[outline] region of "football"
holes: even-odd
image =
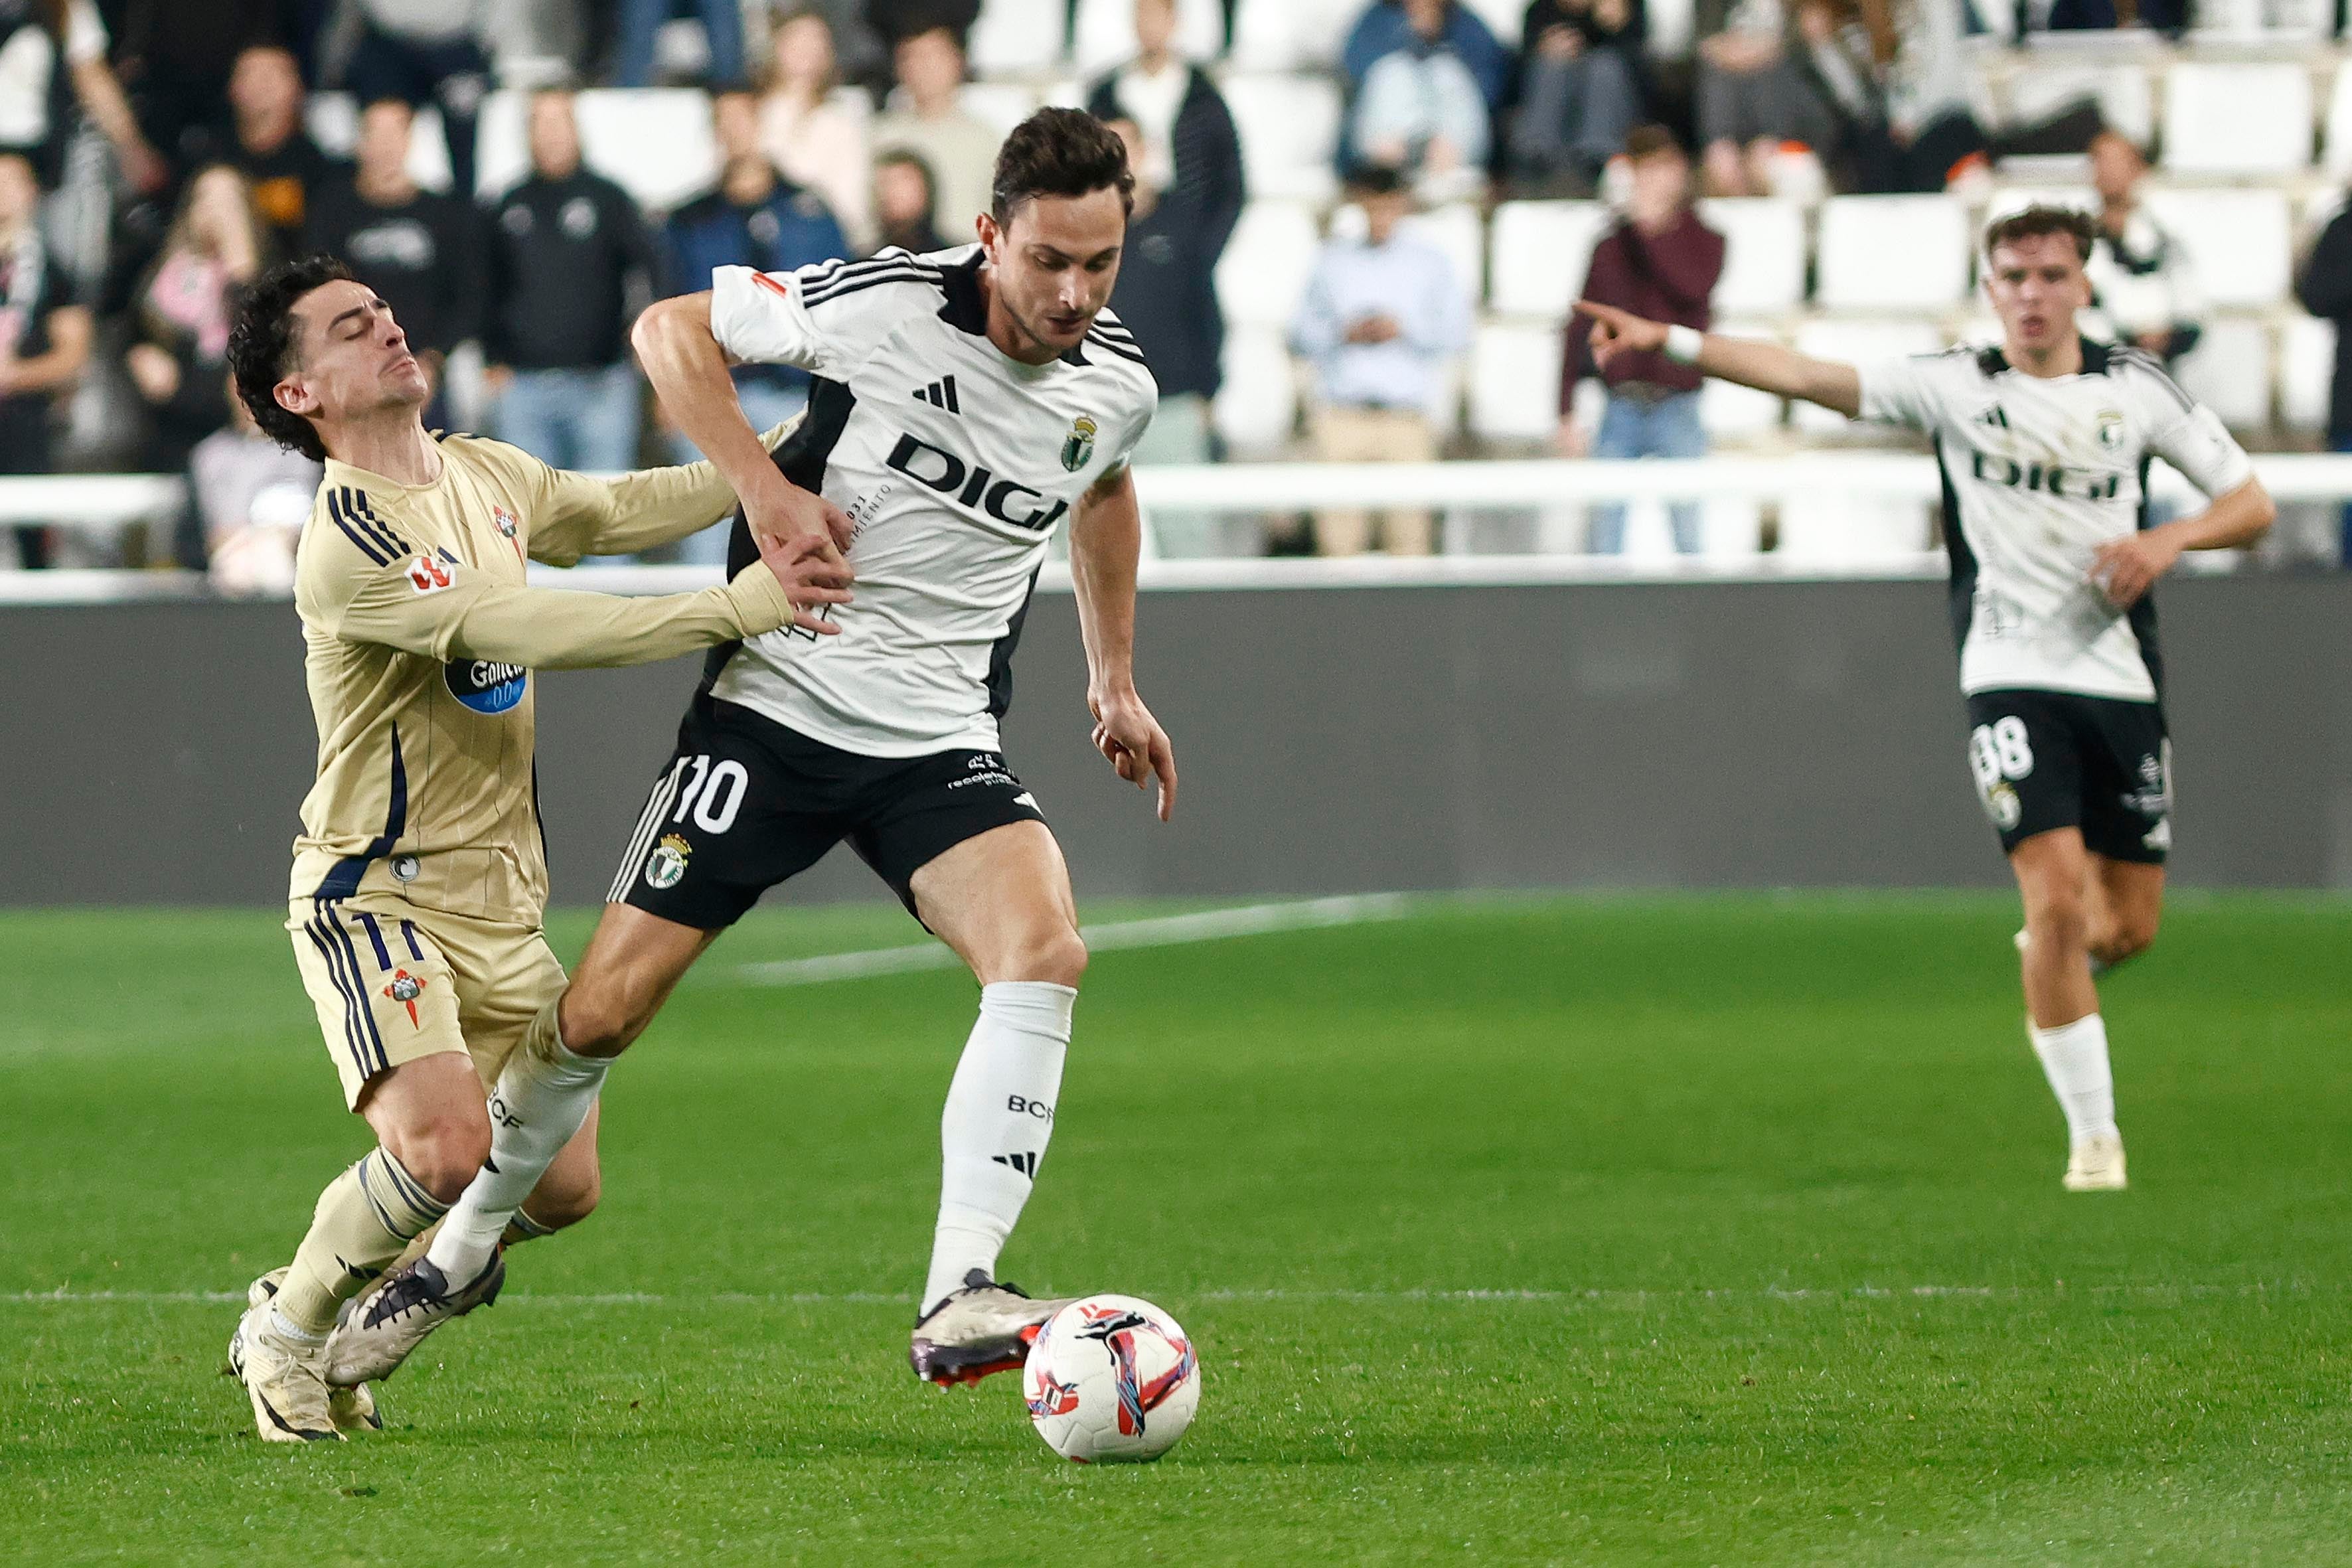
[[[1181,1438],[1196,1414],[1202,1384],[1198,1356],[1181,1329],[1165,1311],[1144,1300],[1122,1295],[1097,1295],[1070,1304],[1047,1322],[1033,1344],[1025,1363],[1024,1389],[1031,1420],[1045,1444],[1066,1459],[1080,1463],[1150,1461],[1162,1456]]]

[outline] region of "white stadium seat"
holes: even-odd
[[[1228,332],[1222,358],[1223,383],[1212,413],[1216,430],[1237,456],[1264,457],[1279,454],[1292,440],[1298,402],[1296,371],[1281,330],[1263,327],[1241,327]]]
[[[1704,221],[1724,235],[1727,244],[1724,270],[1712,297],[1717,312],[1741,315],[1776,314],[1795,309],[1802,298],[1807,260],[1803,215],[1797,204],[1767,198],[1702,201],[1699,210]]]
[[[2044,119],[2084,100],[2095,100],[2106,123],[2145,147],[2152,141],[2156,125],[2155,91],[2149,73],[2126,59],[2102,64],[2030,61],[2011,77],[2007,88],[2011,119],[2023,123]]]
[[[1037,110],[1039,100],[1036,92],[1024,84],[1006,82],[974,82],[959,89],[958,101],[961,108],[995,131],[1001,137],[1007,134]]]
[[[2010,186],[1996,189],[1988,199],[1982,215],[1985,224],[2034,205],[2068,207],[2095,213],[2100,204],[2094,190],[2078,186]]]
[[[1968,213],[1958,201],[1941,195],[1835,196],[1823,204],[1819,216],[1817,301],[1823,309],[1840,310],[1943,310],[1962,302],[1968,291],[1973,247]]]
[[[974,73],[983,78],[1030,76],[1048,70],[1062,58],[1066,12],[1065,0],[987,0],[969,37],[969,59]]]
[[[1134,26],[1135,0],[1077,0],[1070,55],[1081,74],[1089,79],[1132,58],[1139,48]],[[1203,62],[1214,59],[1222,51],[1223,26],[1221,0],[1177,0],[1177,52],[1187,58]],[[1057,26],[1064,0],[1051,0]],[[991,7],[1003,0],[988,0]]]
[[[2324,430],[2328,422],[2337,336],[2335,322],[2297,315],[2285,324],[2279,356],[2279,405],[2284,423],[2304,433]]]
[[[1930,510],[1925,504],[1893,499],[1858,496],[1839,492],[1807,491],[1789,494],[1780,500],[1778,554],[1780,559],[1827,572],[1848,571],[1867,572],[1928,549],[1930,541]]]
[[[2252,188],[2151,189],[2147,199],[2149,211],[2180,243],[2190,261],[2200,287],[2210,303],[2220,306],[2268,306],[2285,300],[2292,288],[2293,224],[2287,197],[2279,190],[2256,186]]]
[[[485,199],[499,195],[521,180],[529,172],[527,129],[529,93],[509,89],[492,92],[483,100],[478,122],[477,163],[477,196]]]
[[[2310,72],[2305,64],[2214,63],[2185,61],[2171,66],[2166,79],[2164,165],[2172,171],[2204,174],[2285,173],[2304,169],[2312,160],[2314,111]]]
[[[1656,58],[1679,60],[1690,53],[1695,32],[1695,0],[1650,0],[1646,7],[1646,53]]]
[[[1926,321],[1880,321],[1818,320],[1806,322],[1798,331],[1794,346],[1800,353],[1812,357],[1862,365],[1939,351],[1946,346],[1941,332]],[[1839,414],[1802,401],[1792,405],[1799,429],[1820,433],[1848,431],[1853,424]]]
[[[1314,77],[1235,75],[1223,81],[1222,90],[1236,125],[1251,193],[1255,195],[1328,200],[1338,185],[1333,165],[1340,127],[1341,107],[1338,87],[1328,79]]]
[[[2269,328],[2258,321],[2242,319],[2224,319],[2209,321],[2197,347],[2172,366],[2183,390],[2209,406],[2233,430],[2261,426],[2270,421],[2273,376]]]
[[[1286,72],[1306,68],[1326,68],[1337,60],[1349,32],[1365,8],[1363,0],[1239,0],[1231,60],[1236,70],[1257,72]]]
[[[577,100],[583,161],[624,187],[641,205],[658,211],[674,207],[715,184],[719,158],[711,134],[709,99],[699,89],[607,89],[582,92]]]
[[[1492,259],[1489,302],[1500,313],[1563,320],[1583,281],[1593,247],[1612,218],[1606,205],[1598,202],[1525,201],[1504,203],[1495,210],[1488,253]]]
[[[2337,179],[2352,176],[2352,70],[2337,69],[2333,81],[2324,127],[2322,162],[2326,174]]]
[[[1320,238],[1313,213],[1307,205],[1289,202],[1258,200],[1246,205],[1214,274],[1218,296],[1229,325],[1261,327],[1286,333],[1295,319],[1319,247]]]
[[[1557,329],[1522,324],[1489,323],[1476,329],[1471,353],[1468,380],[1469,427],[1479,438],[1502,443],[1530,444],[1547,441],[1556,433],[1563,339]]]

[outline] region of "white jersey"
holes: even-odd
[[[1009,359],[986,338],[980,247],[919,257],[895,248],[865,262],[833,262],[775,276],[728,266],[713,273],[712,330],[719,343],[740,361],[798,365],[816,377],[805,422],[776,454],[786,478],[837,505],[854,522],[855,603],[834,613],[841,633],[823,637],[790,629],[714,652],[706,683],[711,693],[831,746],[872,757],[999,748],[998,720],[1010,701],[1010,659],[1051,534],[1089,488],[1125,464],[1156,410],[1157,387],[1131,335],[1106,310],[1076,350],[1041,367]],[[730,568],[755,553],[739,515]]]
[[[2146,525],[2146,480],[2151,458],[2162,457],[2210,498],[2226,494],[2252,477],[2248,457],[2212,414],[2180,391],[2156,359],[2142,351],[2084,342],[2080,374],[2039,378],[2012,369],[1998,348],[1968,348],[1861,368],[1861,418],[1916,428],[1931,436],[1943,479],[1954,619],[1964,692],[2025,688],[2143,701],[2158,700],[2162,678],[2152,596],[2119,614],[2087,579],[2098,546]]]

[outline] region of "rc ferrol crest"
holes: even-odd
[[[1074,420],[1071,430],[1061,449],[1061,462],[1066,470],[1074,473],[1085,468],[1093,455],[1097,428],[1096,422],[1089,416],[1080,416]]]
[[[692,847],[683,837],[673,834],[664,837],[648,857],[644,874],[647,885],[656,889],[667,889],[677,885],[684,875]]]

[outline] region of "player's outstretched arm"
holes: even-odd
[[[709,460],[604,477],[552,468],[518,453],[533,468],[530,478],[539,487],[539,504],[533,509],[527,552],[532,560],[558,566],[571,566],[586,555],[630,555],[680,541],[725,518],[737,504],[737,495],[723,473]],[[761,444],[772,452],[801,424],[798,416],[761,434]]]
[[[470,566],[419,553],[395,558],[387,564],[357,562],[319,588],[308,582],[298,584],[298,605],[307,621],[334,636],[442,659],[474,658],[541,669],[613,668],[662,660],[714,645],[762,635],[793,622],[794,601],[820,606],[849,601],[847,589],[836,586],[839,564],[825,558],[819,541],[762,545],[762,557],[727,584],[693,593],[645,598],[531,587],[495,579]]]
[[[1659,352],[1694,364],[1705,374],[1782,396],[1811,402],[1853,418],[1860,416],[1861,385],[1859,372],[1851,364],[1813,359],[1778,344],[1730,338],[1654,321],[1612,307],[1580,299],[1575,307],[1577,313],[1592,320],[1591,344],[1596,365],[1604,372],[1620,354],[1643,351]]]
[[[1092,741],[1119,775],[1140,788],[1156,778],[1158,816],[1163,822],[1171,819],[1178,785],[1171,742],[1136,691],[1132,672],[1137,574],[1143,528],[1130,470],[1124,464],[1087,489],[1071,521],[1070,561],[1089,670],[1087,703],[1095,721]]]

